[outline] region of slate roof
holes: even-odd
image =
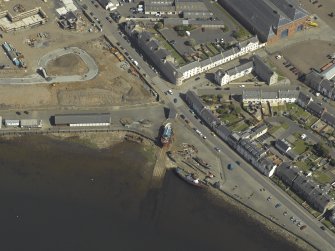
[[[324,108],[315,102],[313,101],[312,101],[307,105],[307,109],[311,112],[317,115],[317,116],[321,116],[322,112],[323,114]]]
[[[270,30],[276,29],[281,26],[289,23],[293,21],[307,16],[308,14],[305,10],[301,8],[291,1],[289,0],[232,0],[221,0],[224,6],[229,10],[235,13],[243,22],[247,23],[252,26],[253,31],[259,35],[261,39],[266,40],[269,38],[273,31]]]
[[[281,165],[280,164],[276,170],[276,175],[287,185],[292,186],[293,182],[300,172],[298,168],[295,167],[290,165],[291,164],[287,162],[283,162]]]
[[[300,92],[298,96],[297,102],[303,107],[305,107],[310,103],[308,102],[313,101],[311,97],[307,95],[302,92]]]
[[[201,110],[205,107],[202,102],[200,98],[195,94],[195,92],[188,90],[190,91],[187,91],[185,95],[186,95],[186,101],[190,107],[194,108],[193,109],[199,113],[201,112]]]
[[[331,114],[327,112],[324,112],[321,117],[322,120],[328,124],[334,127],[335,127],[335,117]]]
[[[235,75],[249,69],[249,68],[253,68],[253,63],[254,62],[250,61],[249,62],[239,65],[226,71],[226,75],[227,74],[231,76]]]
[[[290,146],[285,140],[277,139],[279,140],[276,140],[275,144],[276,148],[285,153],[289,150]]]

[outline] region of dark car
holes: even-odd
[[[240,165],[241,163],[239,161],[235,161],[237,165]]]
[[[196,80],[196,81],[200,79],[200,77],[198,77],[194,79]]]
[[[325,230],[327,229],[323,226],[319,227],[323,230]]]
[[[173,99],[174,103],[177,103],[177,98],[175,98]]]

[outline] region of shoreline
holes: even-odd
[[[93,149],[98,149],[100,150],[112,147],[117,144],[128,141],[138,143],[144,146],[144,151],[149,153],[147,154],[154,155],[150,157],[157,159],[157,154],[159,147],[151,140],[144,135],[136,132],[122,131],[113,131],[109,132],[104,132],[96,133],[92,132],[80,133],[52,133],[44,135],[52,139],[62,140],[83,145]],[[292,233],[283,227],[272,221],[262,214],[261,213],[246,205],[242,202],[226,193],[225,191],[209,186],[208,189],[208,198],[218,202],[225,202],[235,209],[249,217],[256,222],[260,224],[266,229],[270,230],[272,234],[277,234],[285,240],[303,250],[318,250],[310,244],[300,237]],[[21,135],[12,135],[8,136],[4,136],[1,138],[10,139],[21,137]],[[132,139],[126,136],[133,135],[135,140],[130,140]],[[149,152],[147,147],[155,149]],[[136,139],[141,138],[141,143]]]
[[[304,250],[312,251],[319,250],[311,244],[305,241],[305,240],[291,232],[286,229],[278,224],[272,221],[262,214],[254,209],[248,206],[242,202],[226,193],[226,192],[215,188],[210,186],[208,188],[209,198],[215,201],[223,201],[228,203],[232,207],[242,213],[247,217],[249,217],[256,222],[260,224],[265,228],[273,233],[273,234],[277,234],[284,239],[290,243]]]

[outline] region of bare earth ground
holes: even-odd
[[[307,40],[293,45],[286,48],[282,52],[284,57],[292,63],[303,72],[309,72],[310,68],[318,69],[330,61],[326,56],[335,52],[335,42],[331,43],[327,41],[315,40]]]
[[[88,72],[88,68],[85,63],[78,55],[72,54],[66,54],[51,61],[47,64],[46,71],[50,76],[54,76],[67,75],[65,76],[74,75],[82,75]]]
[[[108,50],[104,49],[105,43],[103,39],[94,39],[96,40],[70,45],[76,46],[88,52],[95,60],[99,68],[99,73],[97,77],[89,81],[74,83],[58,83],[54,86],[45,84],[38,85],[16,86],[0,86],[0,108],[4,109],[12,108],[12,109],[28,107],[65,106],[80,106],[84,107],[93,106],[118,105],[145,103],[152,101],[151,95],[143,88],[143,84],[140,79],[128,73],[116,65],[120,62]]]

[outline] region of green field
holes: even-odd
[[[306,142],[301,139],[297,139],[294,143],[294,146],[293,151],[297,154],[299,155],[305,152],[307,148],[307,145],[304,143]]]

